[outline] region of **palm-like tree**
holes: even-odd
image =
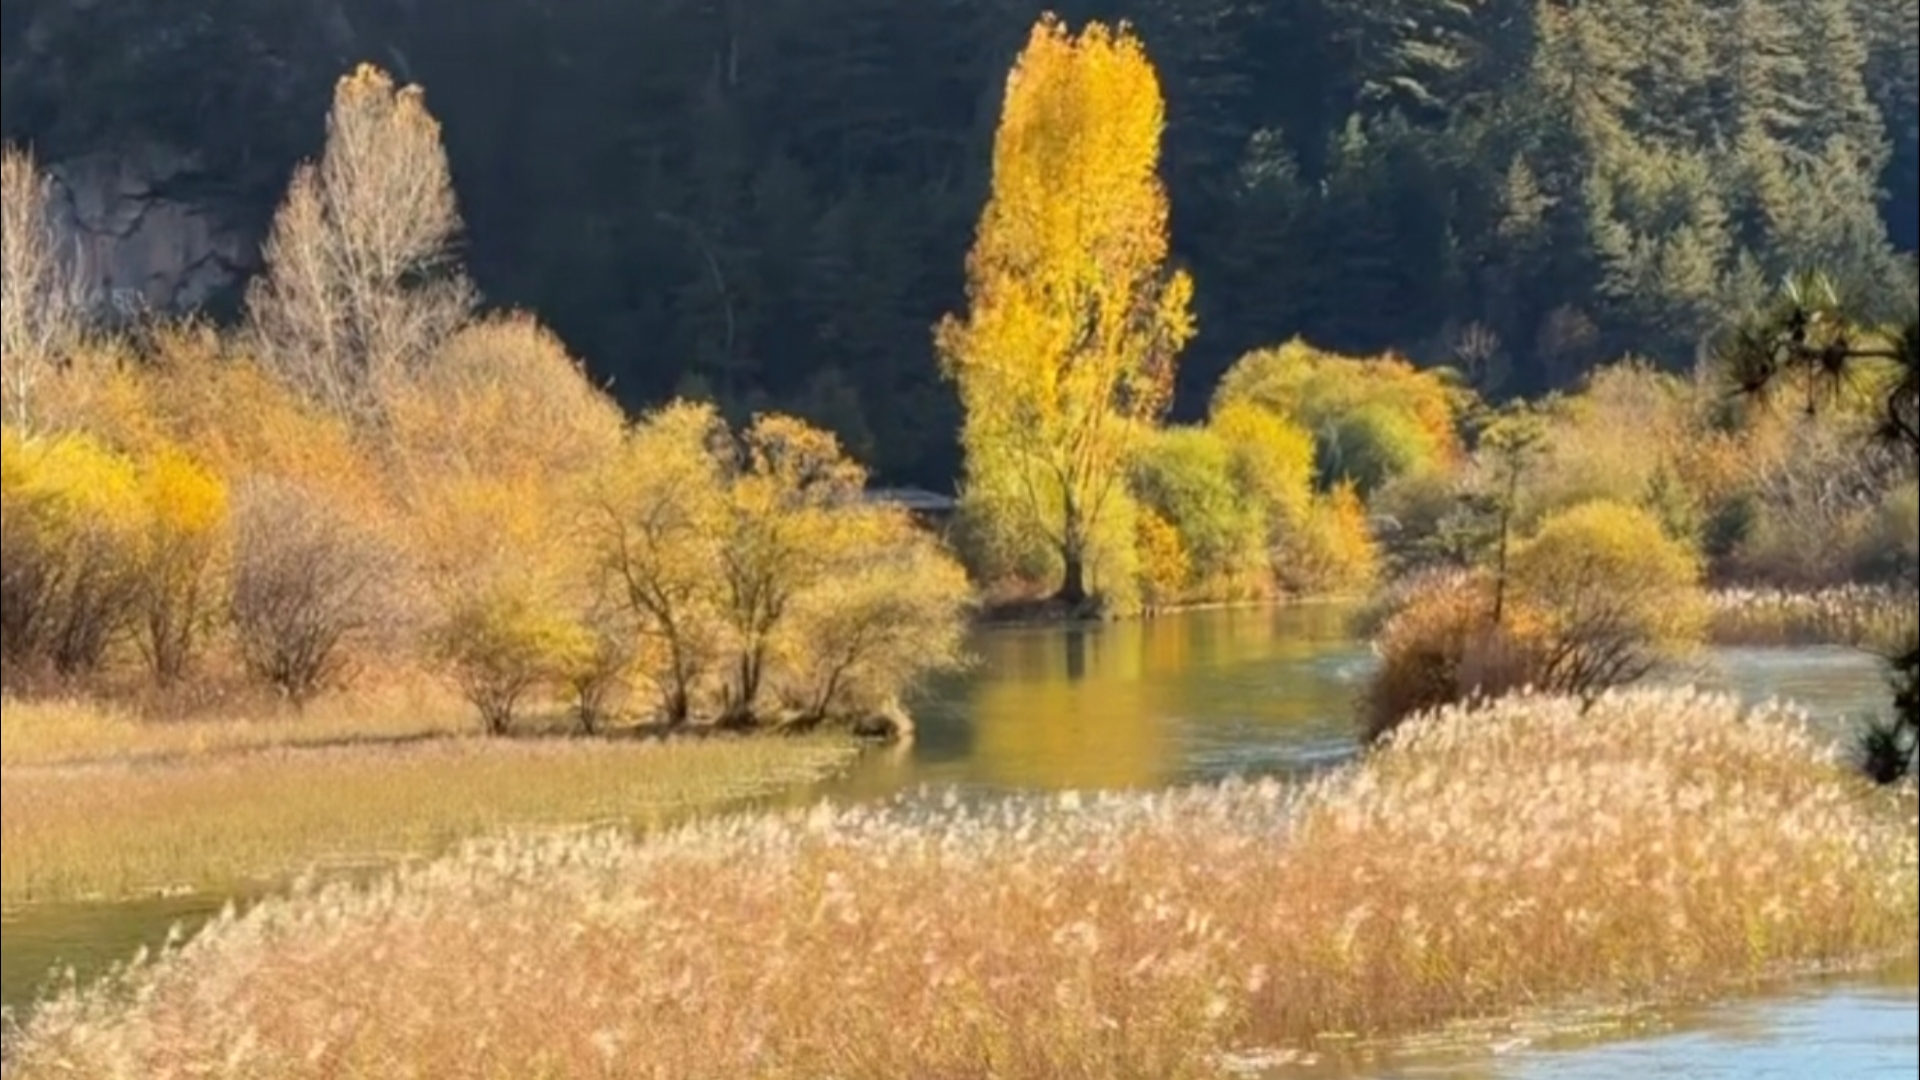
[[[1803,395],[1804,408],[1812,412],[1844,390],[1871,393],[1879,414],[1878,437],[1901,452],[1908,463],[1920,468],[1920,296],[1904,321],[1879,326],[1850,312],[1831,279],[1822,272],[1804,272],[1790,277],[1766,306],[1751,313],[1718,342],[1713,352],[1720,367],[1741,393],[1759,399],[1787,394]],[[1894,782],[1920,769],[1920,637],[1918,633],[1902,652],[1890,658],[1895,694],[1893,719],[1871,723],[1858,746],[1866,773],[1884,783]]]

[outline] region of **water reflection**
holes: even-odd
[[[841,788],[862,797],[924,783],[984,790],[1140,789],[1243,772],[1293,771],[1347,753],[1356,673],[1364,669],[1365,649],[1346,635],[1347,610],[1329,604],[1282,609],[1220,609],[1161,619],[1080,628],[1000,630],[983,633],[972,647],[981,662],[972,672],[932,688],[913,705],[919,732],[910,758],[874,767]]]
[[[76,903],[39,906],[20,912],[8,912],[0,926],[0,1005],[16,1008],[34,999],[42,991],[57,986],[56,972],[71,966],[77,978],[85,980],[133,957],[140,948],[154,949],[164,943],[169,928],[177,923],[195,927],[217,914],[229,900],[222,896],[192,896],[106,903]]]

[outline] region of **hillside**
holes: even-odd
[[[331,83],[353,61],[372,60],[425,87],[444,130],[467,225],[469,265],[490,302],[536,309],[629,407],[702,385],[738,411],[772,401],[832,426],[890,478],[945,484],[955,471],[954,402],[932,362],[930,324],[958,303],[1005,72],[1039,5],[1025,0],[463,0],[319,0],[270,6],[229,0],[9,0],[0,17],[0,127],[57,166],[99,275],[125,301],[228,309],[294,162],[318,150]],[[1594,363],[1632,350],[1683,366],[1715,319],[1798,263],[1821,262],[1860,291],[1899,294],[1917,237],[1915,0],[1596,0],[1576,6],[1520,0],[1109,0],[1065,4],[1067,18],[1124,17],[1136,22],[1167,87],[1175,252],[1195,276],[1200,332],[1183,370],[1179,412],[1192,413],[1235,356],[1296,334],[1354,353],[1398,347],[1422,362],[1455,362],[1496,396],[1567,384]]]

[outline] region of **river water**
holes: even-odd
[[[1091,628],[1003,628],[982,633],[975,643],[976,668],[933,687],[913,708],[918,730],[912,743],[870,755],[849,775],[804,798],[876,799],[918,789],[955,787],[974,795],[1040,790],[1149,788],[1242,774],[1297,775],[1339,762],[1354,754],[1350,717],[1372,657],[1348,630],[1348,611],[1335,606],[1304,605],[1285,609],[1222,609]],[[1837,1080],[1912,1077],[1920,1066],[1920,977],[1911,965],[1871,977],[1797,986],[1774,996],[1656,1017],[1583,1035],[1544,1031],[1492,1040],[1502,1053],[1405,1048],[1288,1067],[1273,1075],[1308,1080],[1511,1080],[1652,1077]],[[224,903],[224,898],[191,897],[126,903],[43,907],[7,917],[0,994],[9,1006],[29,1001],[56,964],[72,964],[83,978],[142,946],[158,944],[175,922],[197,923]],[[1884,681],[1875,658],[1847,649],[1714,650],[1686,677],[1754,701],[1781,696],[1835,721],[1884,707]]]

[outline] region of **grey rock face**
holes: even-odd
[[[221,219],[219,211],[178,190],[199,168],[192,155],[152,146],[97,153],[52,164],[55,224],[71,239],[90,293],[121,314],[149,311],[181,312],[196,309],[244,278],[257,261],[257,241]]]

